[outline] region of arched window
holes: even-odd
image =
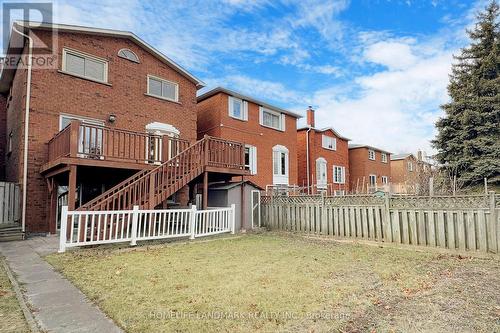
[[[316,173],[317,187],[320,188],[326,188],[327,184],[327,160],[321,157],[316,160]]]
[[[128,49],[122,49],[118,51],[118,56],[124,58],[133,62],[139,63],[139,59],[137,55],[132,51]]]
[[[284,184],[289,185],[289,150],[285,146],[279,145],[273,146],[273,184],[277,185],[280,184]]]

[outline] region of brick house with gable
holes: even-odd
[[[246,165],[252,176],[245,177],[264,189],[269,185],[284,186],[297,185],[297,149],[296,122],[300,115],[269,104],[255,98],[222,87],[218,87],[198,96],[198,138],[208,135],[229,140],[236,140],[245,143],[245,157]]]
[[[315,112],[310,106],[307,111],[307,126],[297,129],[298,156],[298,180],[299,186],[307,188],[306,193],[315,193],[318,191],[327,191],[327,193],[340,195],[345,194],[349,191],[349,180],[350,174],[348,146],[349,139],[340,135],[333,127],[321,128],[315,127]]]
[[[349,144],[350,183],[352,192],[359,193],[373,192],[374,190],[388,186],[391,181],[391,153],[385,150],[368,145],[358,144]]]
[[[31,50],[29,40],[48,42],[57,30],[57,39],[53,50],[56,66],[52,68],[25,67],[3,68],[0,79],[0,106],[4,106],[1,119],[0,139],[4,140],[0,146],[6,147],[4,164],[5,180],[18,183],[25,187],[23,204],[24,218],[22,222],[28,232],[56,232],[59,207],[66,202],[70,211],[90,202],[102,203],[104,193],[114,199],[99,207],[111,207],[119,202],[125,208],[123,201],[118,195],[123,192],[112,193],[114,186],[134,175],[153,170],[195,143],[197,139],[196,93],[204,83],[131,32],[75,26],[27,22],[16,22],[13,26],[7,52],[9,56],[23,56]],[[201,168],[194,173],[172,176],[173,186],[162,188],[153,196],[140,198],[141,207],[155,208],[161,201],[164,208],[171,204],[186,205],[191,195],[193,183],[202,181],[197,173]],[[222,178],[248,174],[240,165],[243,154],[241,145],[230,143],[232,165],[223,169],[214,161],[209,170]],[[128,197],[128,206],[139,200],[136,193],[125,193]],[[151,193],[155,186],[153,182],[149,188],[143,188]],[[208,174],[209,166],[203,165],[203,173]],[[26,151],[24,137],[26,133],[28,139]],[[25,173],[24,166],[25,155],[27,160]],[[29,113],[29,123],[24,122]],[[27,80],[30,71],[31,83]],[[220,147],[226,144],[218,141]]]

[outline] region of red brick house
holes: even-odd
[[[250,179],[260,187],[265,188],[269,185],[297,185],[297,151],[296,122],[300,115],[277,107],[256,99],[225,88],[218,87],[198,96],[198,138],[208,135],[230,140],[236,140],[244,143],[246,148],[245,157],[246,165],[252,175]]]
[[[58,206],[66,202],[70,210],[77,208],[105,192],[108,198],[124,193],[130,206],[136,193],[106,191],[133,175],[154,169],[196,142],[196,92],[204,83],[131,32],[73,26],[22,22],[13,24],[15,29],[31,38],[24,37],[13,29],[8,50],[8,56],[27,54],[31,50],[29,40],[48,41],[57,29],[57,42],[53,49],[56,68],[21,67],[3,68],[0,79],[1,106],[5,106],[2,110],[0,137],[6,150],[5,159],[5,180],[24,184],[26,189],[23,193],[23,224],[28,232],[56,232]],[[143,188],[141,204],[155,206],[161,201],[186,205],[193,195],[193,184],[207,178],[209,171],[228,177],[248,173],[237,167],[243,156],[243,147],[232,143],[231,148],[235,155],[232,166],[224,165],[224,170],[219,170],[219,164],[203,165],[187,174],[175,176],[173,185],[167,189],[158,189],[152,196],[155,183]],[[13,46],[20,38],[22,47]],[[28,137],[26,151],[24,135]],[[199,145],[202,152],[206,146]],[[226,143],[218,142],[221,147]]]
[[[351,190],[356,193],[365,193],[387,186],[391,181],[391,161],[390,157],[391,153],[382,149],[366,145],[354,144],[349,144],[349,155],[350,177]]]
[[[330,127],[321,129],[315,127],[314,111],[310,106],[307,111],[307,126],[297,129],[298,156],[298,180],[299,186],[307,188],[306,193],[315,193],[318,191],[326,191],[330,194],[345,194],[349,189],[349,160],[348,143],[349,139],[340,135],[336,130]]]

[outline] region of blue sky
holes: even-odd
[[[439,105],[447,101],[446,87],[453,54],[468,43],[464,28],[470,27],[474,20],[474,14],[485,6],[486,1],[442,0],[323,0],[280,1],[258,0],[190,1],[91,0],[87,1],[54,1],[56,22],[132,31],[199,77],[210,87],[221,85],[303,114],[309,104],[316,109],[316,122],[318,127],[332,126],[356,143],[364,143],[379,146],[396,153],[411,152],[421,149],[432,152],[429,142],[435,134],[433,124],[441,114]]]

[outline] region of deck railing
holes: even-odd
[[[244,144],[206,136],[164,163],[151,170],[144,170],[125,180],[79,208],[79,210],[124,210],[129,209],[134,205],[138,205],[142,208],[152,208],[164,201],[170,196],[203,172],[205,166],[213,166],[235,170],[245,170],[244,159]]]
[[[78,121],[72,121],[67,127],[54,136],[48,143],[49,149],[49,161],[62,157],[71,157],[110,161],[140,163],[158,164],[169,159],[188,147],[189,141],[173,137],[150,134],[83,123]]]

